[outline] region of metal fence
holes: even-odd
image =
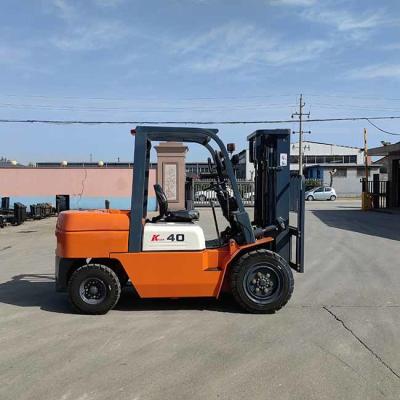
[[[373,208],[377,209],[388,208],[389,185],[389,181],[382,181],[374,179],[375,180],[368,180],[368,192],[372,197],[372,204]],[[365,178],[362,181],[362,188],[365,192]]]
[[[210,200],[218,205],[216,194],[214,190],[210,189],[210,187],[213,181],[205,180],[194,180],[193,183],[193,196],[194,206],[210,206]],[[243,202],[245,206],[254,206],[254,181],[237,180],[238,186]],[[228,191],[232,190],[228,184]]]

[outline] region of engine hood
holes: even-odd
[[[129,222],[130,220],[129,215],[130,211],[126,210],[85,210],[79,211],[77,210],[63,211],[59,214],[56,227],[56,231],[70,232],[85,231],[129,231]]]

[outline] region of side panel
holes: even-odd
[[[211,250],[180,252],[151,252],[116,254],[111,254],[110,257],[120,261],[139,295],[143,298],[170,297],[216,297],[222,282],[222,268],[225,259],[229,252],[229,248],[224,248],[227,250]]]
[[[170,297],[218,297],[221,290],[226,272],[229,268],[232,259],[236,257],[240,252],[267,245],[273,239],[268,237],[256,241],[257,243],[240,246],[233,241],[228,245],[219,249],[207,249],[202,251],[172,252],[163,252],[119,253],[110,254],[110,258],[116,259],[120,261],[139,295],[143,298]]]

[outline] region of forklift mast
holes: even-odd
[[[248,136],[249,144],[249,157],[255,168],[254,218],[254,225],[264,228],[271,225],[279,226],[280,230],[275,239],[271,244],[271,249],[287,260],[292,267],[299,272],[304,272],[304,185],[302,176],[290,176],[290,129],[275,129],[273,130],[257,130]],[[289,225],[290,210],[296,212],[296,226]],[[292,238],[295,238],[295,256],[293,261],[292,252]]]

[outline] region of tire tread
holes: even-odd
[[[289,266],[285,259],[278,254],[272,251],[262,248],[247,252],[239,257],[237,260],[235,260],[231,266],[230,276],[231,290],[234,297],[238,304],[249,313],[269,313],[277,311],[284,307],[290,299],[292,295],[294,288],[294,279]],[[239,281],[238,276],[242,268],[245,261],[252,257],[261,256],[266,256],[266,255],[274,259],[281,264],[285,269],[289,269],[289,292],[285,299],[278,306],[271,309],[266,310],[258,309],[251,307],[243,300],[241,295],[238,289],[237,285]]]
[[[72,306],[77,312],[82,313],[88,314],[99,315],[104,314],[114,307],[117,303],[120,297],[121,291],[121,285],[120,280],[117,275],[110,267],[100,264],[85,264],[74,271],[69,280],[68,285],[69,299]],[[111,304],[107,309],[91,310],[92,311],[82,310],[74,301],[74,295],[71,288],[75,280],[79,279],[79,275],[85,270],[89,270],[91,271],[95,270],[100,271],[105,274],[109,276],[114,286],[115,290],[111,290],[113,297]]]

